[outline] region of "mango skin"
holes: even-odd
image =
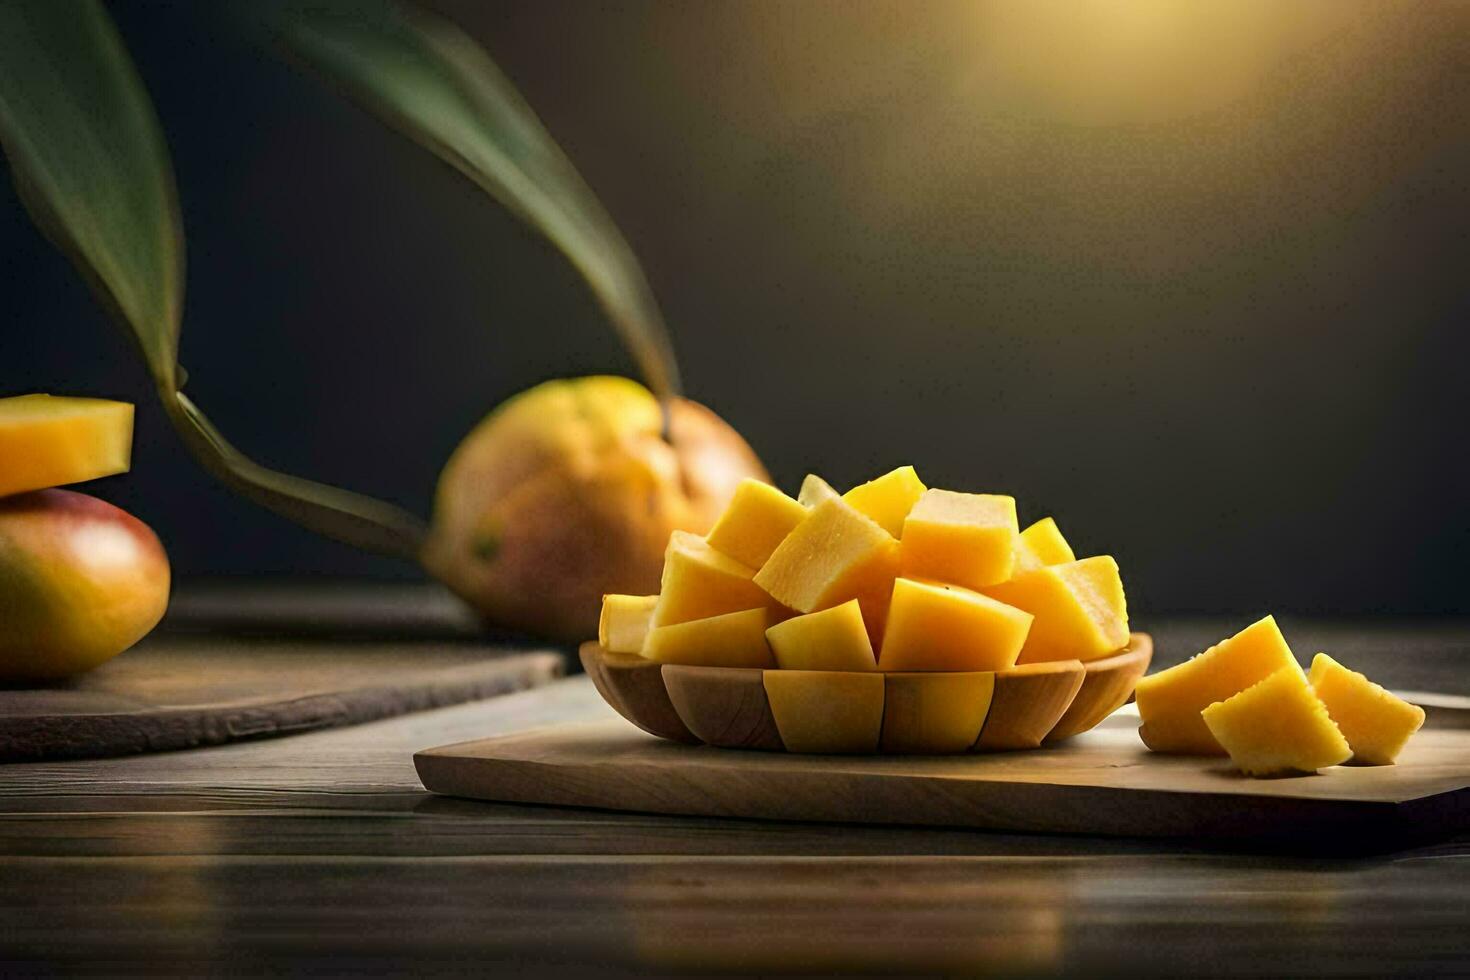
[[[659,590],[665,549],[674,530],[706,534],[746,477],[770,482],[764,466],[741,436],[707,407],[680,398],[671,405],[671,441],[661,438],[662,417],[657,399],[640,384],[622,377],[596,376],[545,382],[513,397],[487,416],[460,444],[440,476],[429,538],[421,557],[425,568],[478,611],[488,623],[565,641],[595,636],[603,594],[649,594]]]
[[[67,490],[51,489],[0,498],[0,682],[15,683],[55,680],[89,670],[130,648],[156,626],[167,608],[171,581],[170,565],[160,541],[147,525],[121,509],[96,498]]]

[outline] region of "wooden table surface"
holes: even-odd
[[[410,754],[427,746],[610,714],[584,677],[543,689],[337,730],[174,753],[0,767],[0,976],[48,973],[556,973],[570,966],[587,973],[852,971],[1210,975],[1418,975],[1470,973],[1470,836],[1390,856],[1350,859],[1222,852],[1186,843],[660,817],[466,802],[426,795],[415,776]],[[1287,633],[1304,659],[1321,646],[1401,687],[1470,694],[1470,623],[1319,623],[1286,619]],[[1163,665],[1188,655],[1241,621],[1151,622]],[[209,614],[184,603],[188,629],[209,629]]]

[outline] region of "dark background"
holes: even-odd
[[[744,432],[788,491],[811,469],[843,487],[910,460],[931,485],[1015,493],[1025,520],[1053,513],[1080,552],[1117,555],[1136,612],[1462,613],[1470,609],[1466,382],[1470,205],[1470,4],[1445,2],[1035,3],[826,2],[588,3],[582,1],[437,4],[481,40],[521,88],[620,223],[644,263],[674,331],[688,389]],[[456,174],[317,83],[241,39],[211,4],[114,3],[113,8],[171,140],[190,252],[182,349],[191,395],[237,445],[269,465],[388,498],[426,515],[437,471],[464,432],[504,396],[549,376],[631,370],[586,291],[562,260]],[[0,395],[39,390],[126,398],[141,403],[134,473],[95,486],[157,527],[181,576],[418,577],[416,568],[328,543],[222,491],[189,461],[153,404],[142,368],[63,259],[34,232],[7,183],[0,193]]]

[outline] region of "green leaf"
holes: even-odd
[[[424,531],[419,520],[391,505],[262,467],[234,449],[180,390],[186,375],[176,361],[183,296],[183,242],[176,190],[162,133],[146,92],[107,13],[96,0],[3,0],[0,4],[0,139],[20,195],[41,230],[65,251],[140,347],[168,416],[188,448],[210,472],[247,497],[314,530],[366,549],[416,559]]]
[[[290,51],[343,86],[352,97],[462,172],[555,245],[580,272],[607,313],[651,389],[665,402],[679,391],[678,369],[665,325],[641,266],[603,206],[505,75],[475,41],[449,22],[423,11],[384,0],[355,0],[349,3],[288,3],[274,8],[272,21]]]

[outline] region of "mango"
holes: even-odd
[[[880,750],[887,753],[946,754],[968,751],[977,742],[993,699],[996,676],[992,671],[962,673],[890,673],[885,675],[885,704]]]
[[[1034,523],[1019,533],[1017,542],[1015,576],[1047,566],[1070,563],[1076,560],[1073,550],[1061,533],[1053,518],[1047,517]]]
[[[806,507],[812,507],[826,499],[841,498],[840,494],[824,479],[814,474],[808,474],[804,479],[799,491],[797,501]]]
[[[900,557],[901,574],[908,578],[929,579],[973,589],[979,589],[1009,579],[1014,571],[1018,528],[1014,498],[1002,495],[972,494],[932,489],[924,492],[905,519],[902,530]]]
[[[760,568],[779,544],[807,515],[806,508],[770,484],[748,478],[738,485],[734,496],[705,539],[711,547],[753,569]]]
[[[57,679],[88,670],[126,650],[152,630],[166,610],[170,588],[170,566],[160,541],[146,524],[121,509],[85,494],[53,489],[0,498],[0,682],[25,682]]]
[[[835,753],[864,754],[876,751],[883,721],[885,692],[884,677],[875,673],[791,670],[765,670],[763,681],[772,715],[784,746],[788,752],[831,754]]]
[[[953,586],[899,578],[894,584],[888,618],[879,656],[879,669],[886,672],[909,671],[999,671],[1014,667],[1034,618],[1031,614],[976,592]]]
[[[775,667],[775,663],[765,637],[769,614],[766,608],[756,608],[662,626],[656,626],[649,630],[641,652],[643,657],[662,663],[718,667],[757,668]]]
[[[1410,737],[1423,725],[1426,716],[1423,709],[1400,698],[1369,680],[1366,676],[1345,667],[1326,654],[1320,652],[1314,657],[1307,680],[1352,749],[1354,762],[1367,765],[1392,765]]]
[[[1254,776],[1268,776],[1291,772],[1311,772],[1347,761],[1354,753],[1296,663],[1277,670],[1264,679],[1222,701],[1211,704],[1202,711],[1202,719],[1214,739],[1227,751],[1233,763],[1244,773]]]
[[[843,495],[843,499],[851,506],[871,519],[896,539],[903,533],[904,522],[916,503],[928,488],[921,481],[912,465],[897,468],[873,480],[853,488]]]
[[[132,404],[91,398],[54,397],[43,393],[0,399],[0,497],[81,482],[128,471],[130,464],[134,411]]]
[[[800,613],[816,612],[857,598],[871,638],[881,637],[887,614],[888,599],[897,570],[898,544],[887,532],[839,498],[829,498],[814,506],[805,520],[788,535],[754,577],[754,582],[780,603]]]
[[[671,534],[667,548],[660,592],[651,621],[652,626],[657,627],[770,605],[771,599],[753,581],[754,572],[748,567],[711,548],[703,538],[687,532],[676,531]]]
[[[599,626],[599,643],[605,650],[616,653],[636,654],[640,652],[650,626],[658,595],[634,596],[611,594],[604,596]]]
[[[1285,668],[1303,673],[1273,617],[1269,615],[1186,662],[1139,679],[1134,694],[1142,724],[1138,732],[1146,745],[1153,751],[1184,754],[1218,755],[1226,753],[1200,715],[1205,708],[1232,696]]]
[[[780,669],[848,671],[876,671],[876,660],[858,600],[854,599],[828,609],[795,617],[770,627],[765,634]]]
[[[983,590],[986,595],[1032,614],[1035,618],[1017,662],[1022,664],[1071,659],[1086,661],[1104,658],[1125,646],[1130,638],[1125,595],[1117,564],[1111,556],[1099,556],[1065,564],[1044,566]]]
[[[430,533],[422,557],[426,568],[492,622],[554,638],[573,639],[590,636],[597,625],[602,594],[648,594],[658,587],[664,550],[672,530],[707,533],[744,478],[768,479],[766,471],[743,438],[707,408],[678,398],[669,405],[670,432],[665,440],[660,404],[645,388],[630,380],[612,376],[550,381],[516,395],[487,416],[459,445],[439,478]]]

